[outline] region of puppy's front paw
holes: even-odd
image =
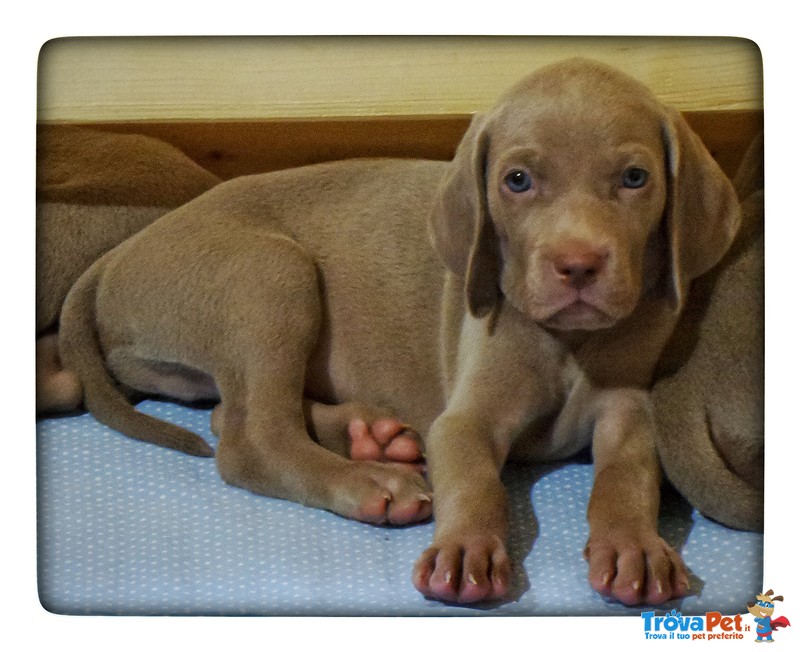
[[[502,598],[508,591],[511,574],[511,563],[503,543],[498,536],[490,535],[474,535],[476,536],[449,537],[427,549],[417,561],[414,567],[412,579],[415,587],[427,597],[449,602],[471,603]]]
[[[679,555],[662,539],[655,533],[636,533],[628,531],[619,531],[591,538],[587,544],[584,554],[589,564],[589,581],[593,589],[602,595],[619,601],[627,605],[648,604],[658,604],[685,596],[690,586],[687,571]]]

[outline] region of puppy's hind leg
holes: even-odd
[[[218,470],[225,481],[256,493],[290,500],[366,522],[404,524],[429,518],[432,504],[423,476],[401,466],[347,459],[317,444],[308,433],[304,408],[304,388],[307,363],[317,340],[321,316],[321,305],[315,264],[297,244],[279,235],[250,238],[246,252],[239,243],[234,260],[241,270],[230,275],[223,310],[228,326],[225,336],[225,367],[214,372],[223,405],[217,411],[214,426],[220,437],[217,453]]]
[[[331,405],[305,398],[303,402],[307,429],[313,440],[325,448],[341,456],[354,460],[383,462],[408,465],[410,469],[420,472],[424,470],[423,440],[418,432],[393,415],[392,411],[354,402]],[[219,437],[226,419],[225,406],[220,402],[211,413],[211,431]],[[241,410],[236,416],[232,414],[230,418],[241,420]]]

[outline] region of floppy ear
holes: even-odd
[[[709,270],[720,261],[735,237],[741,220],[740,206],[732,184],[706,149],[702,142],[678,112],[670,109],[663,126],[667,164],[668,192],[666,220],[670,255],[670,269],[676,309],[680,309],[691,281]]]
[[[429,224],[434,246],[449,269],[456,275],[465,279],[466,302],[471,314],[476,317],[482,317],[489,313],[500,297],[500,262],[499,247],[494,229],[488,214],[485,183],[488,138],[485,117],[476,116],[460,143],[450,167],[438,190]]]

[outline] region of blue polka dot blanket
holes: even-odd
[[[588,460],[536,467],[510,467],[503,476],[511,498],[510,553],[516,565],[511,596],[502,603],[477,606],[448,605],[424,598],[411,584],[411,568],[417,556],[430,544],[434,528],[431,523],[401,528],[371,526],[285,501],[258,496],[225,484],[218,476],[213,459],[196,458],[129,439],[82,415],[40,420],[37,425],[38,575],[40,600],[48,611],[64,614],[175,615],[310,615],[373,616],[628,615],[642,611],[605,600],[591,590],[582,553],[588,533],[585,513],[592,482],[592,467]],[[661,535],[682,554],[692,577],[691,595],[662,608],[676,608],[685,615],[713,611],[737,613],[761,588],[763,535],[731,530],[705,518],[672,493],[664,498],[660,524]],[[148,400],[139,406],[142,411],[187,427],[216,445],[209,428],[209,411]]]

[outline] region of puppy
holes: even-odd
[[[82,276],[67,298],[62,317],[61,358],[84,384],[87,408],[102,422],[130,436],[204,456],[214,452],[193,433],[135,411],[125,395],[134,392],[185,400],[217,400],[211,427],[220,436],[215,457],[221,477],[233,485],[371,522],[412,523],[435,515],[435,539],[413,567],[413,583],[427,597],[464,603],[503,598],[509,590],[511,564],[505,548],[508,504],[499,473],[507,459],[535,462],[563,459],[591,445],[596,474],[588,511],[590,534],[586,550],[591,586],[627,604],[659,603],[685,594],[689,580],[679,556],[657,534],[660,474],[654,443],[654,421],[648,392],[654,366],[680,312],[688,284],[719,261],[737,230],[740,209],[730,183],[679,114],[664,107],[638,82],[597,62],[570,60],[541,69],[511,89],[486,115],[475,117],[451,163],[404,160],[352,160],[229,180],[167,215],[105,255]],[[416,433],[422,433],[435,501],[414,462],[421,452]]]

